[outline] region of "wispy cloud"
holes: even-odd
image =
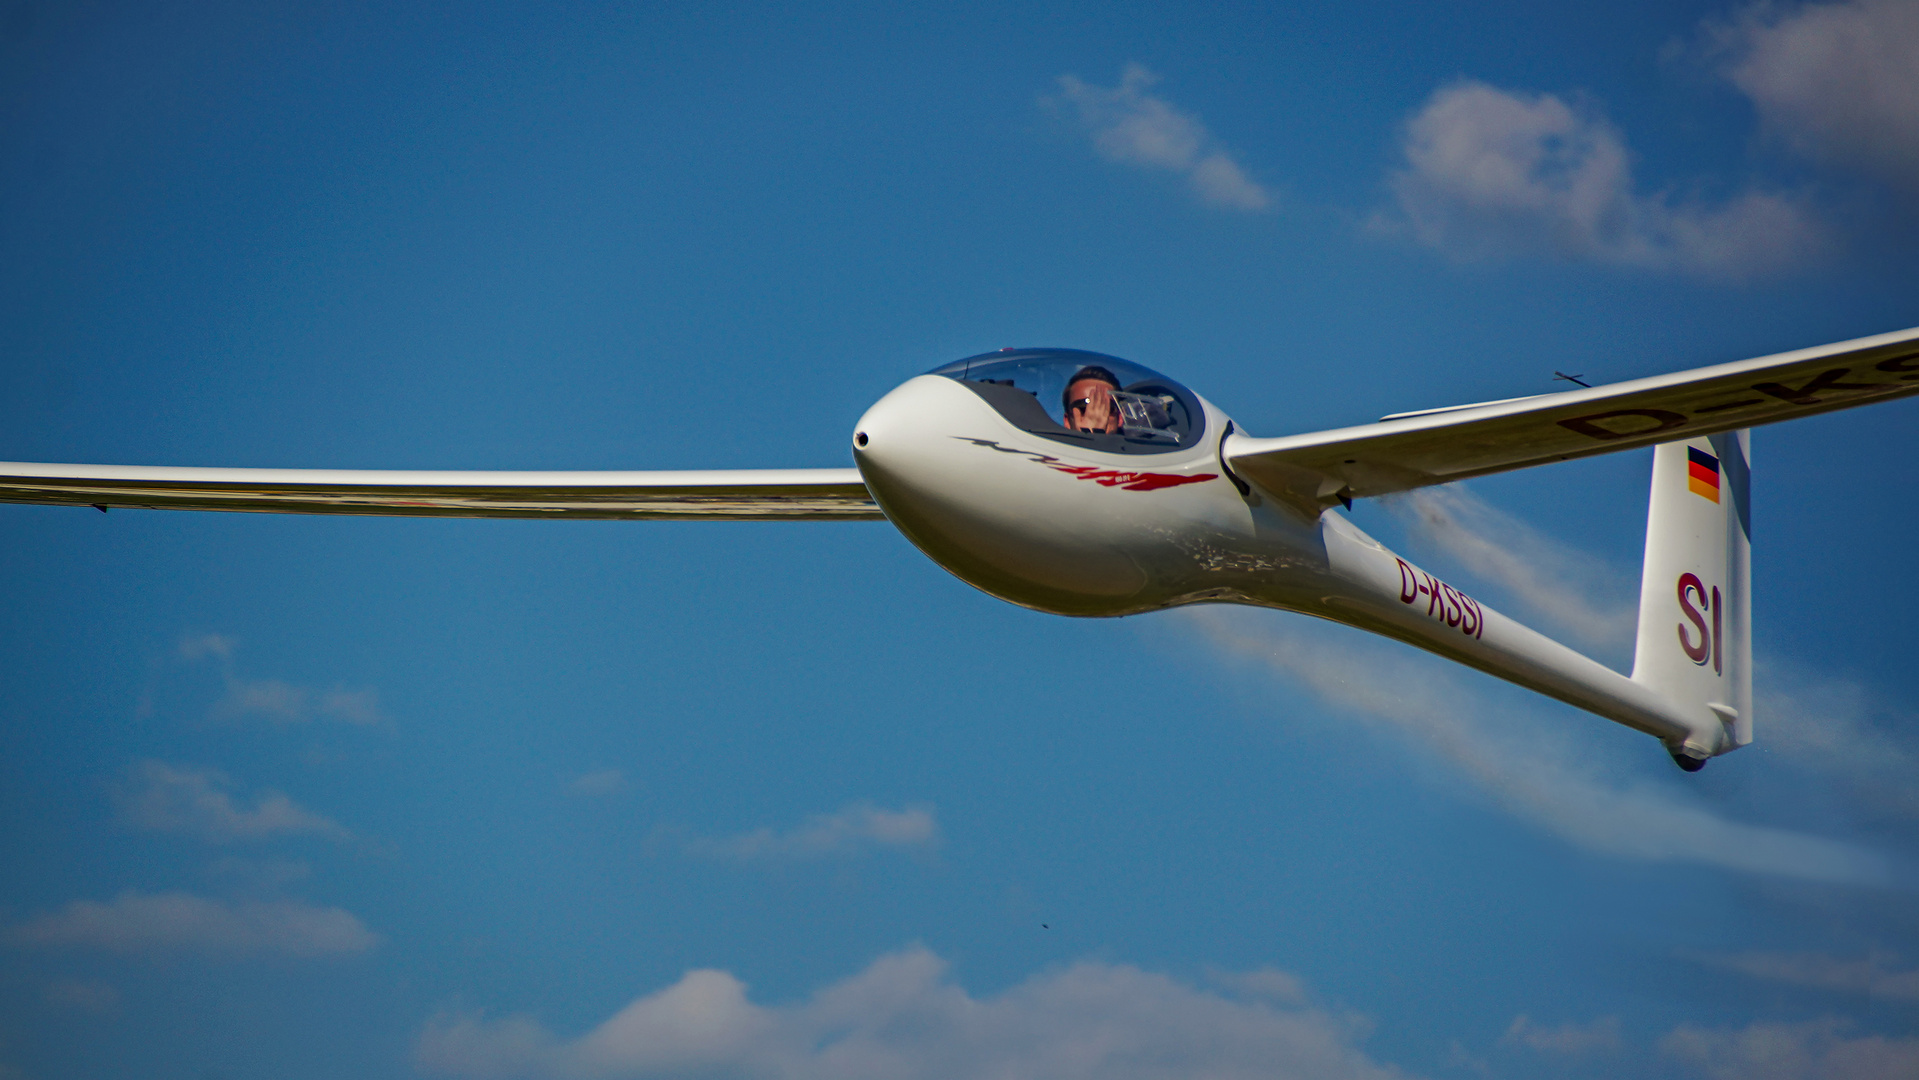
[[[320,694],[276,679],[247,680],[228,673],[226,694],[212,708],[211,717],[220,721],[237,721],[255,718],[282,725],[300,724],[321,717],[357,725],[371,725],[381,720],[376,693],[371,690],[349,691],[338,687]]]
[[[83,947],[123,953],[148,954],[187,952],[233,957],[260,954],[314,957],[365,952],[379,942],[357,917],[339,908],[315,906],[292,900],[226,902],[182,892],[143,894],[128,890],[111,901],[74,900],[55,912],[43,914],[7,930],[5,940],[14,945]]]
[[[210,718],[227,723],[259,718],[275,725],[295,725],[321,718],[362,726],[377,724],[383,719],[376,692],[370,689],[351,690],[336,686],[321,693],[277,679],[255,679],[242,677],[235,662],[236,641],[219,633],[183,637],[176,648],[180,658],[190,663],[212,661],[218,666],[226,693],[210,710]]]
[[[1919,969],[1897,970],[1885,956],[1841,957],[1821,952],[1749,952],[1697,955],[1695,959],[1708,965],[1762,980],[1803,987],[1899,1001],[1919,1002]]]
[[[586,773],[576,778],[567,785],[567,790],[573,794],[583,796],[596,796],[609,794],[624,786],[625,780],[623,772],[617,769],[601,769]]]
[[[1208,204],[1243,211],[1262,211],[1272,205],[1272,192],[1251,179],[1231,153],[1214,138],[1196,116],[1179,110],[1164,99],[1148,92],[1160,78],[1137,62],[1125,66],[1119,85],[1109,88],[1089,84],[1070,74],[1059,78],[1060,95],[1048,104],[1070,107],[1102,156],[1115,162],[1170,172],[1184,177],[1194,193]]]
[[[1422,538],[1458,561],[1465,571],[1506,590],[1530,618],[1587,648],[1630,656],[1637,613],[1627,599],[1637,594],[1633,574],[1542,532],[1482,500],[1461,485],[1449,485],[1382,501],[1412,525]],[[1910,780],[1919,763],[1919,728],[1912,715],[1877,700],[1865,685],[1845,675],[1762,654],[1756,669],[1756,716],[1763,745],[1789,767],[1806,769],[1837,789],[1859,818],[1919,819],[1919,791]]]
[[[1497,704],[1446,669],[1445,662],[1315,621],[1312,632],[1299,631],[1293,617],[1253,610],[1208,608],[1187,610],[1186,618],[1224,654],[1245,658],[1298,685],[1362,723],[1427,749],[1519,816],[1581,846],[1612,855],[1658,861],[1684,861],[1747,872],[1840,883],[1887,884],[1894,878],[1885,858],[1852,844],[1788,830],[1728,820],[1681,792],[1645,776],[1622,783],[1603,776],[1590,754],[1580,753],[1556,731],[1562,721]]]
[[[1919,763],[1919,728],[1908,713],[1882,702],[1859,680],[1785,659],[1761,656],[1756,673],[1758,740],[1777,767],[1803,771],[1793,784],[1827,784],[1857,821],[1919,819],[1919,793],[1910,780]],[[1467,571],[1505,588],[1522,607],[1560,634],[1604,649],[1626,649],[1631,644],[1633,611],[1611,599],[1635,592],[1627,572],[1535,529],[1455,485],[1397,501],[1396,511],[1410,519],[1423,537],[1457,559]]]
[[[1567,1056],[1579,1056],[1616,1051],[1621,1047],[1620,1025],[1617,1017],[1603,1017],[1586,1024],[1568,1022],[1550,1026],[1539,1024],[1523,1014],[1516,1017],[1500,1040],[1502,1045],[1523,1047],[1539,1052]]]
[[[1485,502],[1460,485],[1420,489],[1381,501],[1415,526],[1420,535],[1458,561],[1467,571],[1506,589],[1532,613],[1543,617],[1555,633],[1585,647],[1630,648],[1635,633],[1638,581],[1588,553],[1578,551]]]
[[[949,979],[944,961],[917,946],[879,959],[864,971],[791,1005],[765,1006],[749,1001],[745,985],[725,970],[692,970],[673,985],[635,1000],[596,1028],[575,1039],[560,1038],[528,1016],[491,1020],[472,1014],[445,1014],[430,1022],[416,1043],[415,1063],[426,1071],[472,1077],[589,1078],[601,1077],[764,1076],[828,1080],[982,1080],[1021,1076],[1126,1080],[1190,1076],[1235,1080],[1281,1076],[1297,1080],[1403,1080],[1405,1073],[1371,1059],[1358,1045],[1367,1027],[1363,1020],[1308,1008],[1279,1008],[1266,1001],[1234,1000],[1129,966],[1086,961],[1033,977],[996,995],[976,997]]]
[[[214,842],[258,840],[283,835],[309,835],[337,841],[351,840],[351,833],[337,823],[302,808],[281,792],[262,791],[248,804],[237,802],[229,792],[233,782],[224,773],[150,760],[139,763],[134,770],[135,786],[121,795],[123,815],[133,825],[150,830],[190,834]]]
[[[1241,972],[1209,967],[1206,973],[1208,981],[1243,996],[1293,1005],[1304,1005],[1311,999],[1306,983],[1298,975],[1269,966]]]
[[[307,690],[273,679],[245,680],[229,676],[226,695],[212,708],[211,715],[220,721],[232,721],[250,718],[261,718],[277,724],[290,724],[304,722],[311,717]]]
[[[1552,95],[1505,91],[1477,81],[1464,81],[1439,89],[1406,124],[1402,148],[1406,164],[1390,178],[1396,210],[1375,219],[1377,229],[1402,233],[1462,261],[1537,255],[1733,279],[1762,275],[1793,267],[1818,255],[1826,245],[1824,232],[1800,201],[1781,194],[1750,190],[1715,203],[1636,190],[1626,139],[1590,104]]]
[[[1919,1038],[1891,1038],[1875,1035],[1852,1035],[1850,1022],[1829,1018],[1803,1023],[1756,1023],[1740,1029],[1716,1029],[1682,1024],[1662,1039],[1660,1047],[1665,1054],[1694,1066],[1715,1080],[1906,1080],[1919,1074]]]
[[[1707,31],[1724,75],[1751,99],[1768,128],[1803,153],[1868,172],[1910,196],[1919,196],[1919,59],[1919,7],[1908,0],[1853,0],[1826,4],[1754,4],[1730,20],[1712,24]]]
[[[938,844],[939,831],[932,807],[912,806],[893,811],[866,803],[854,803],[832,814],[813,814],[796,826],[784,829],[764,827],[726,837],[681,837],[680,846],[689,853],[707,857],[745,861],[761,860],[790,861],[850,855],[877,849],[927,849]],[[661,838],[670,838],[672,833],[660,833]]]
[[[191,662],[211,657],[223,661],[231,661],[236,643],[232,638],[216,633],[209,634],[184,636],[178,643],[177,651],[181,659]]]
[[[1919,732],[1909,711],[1902,714],[1875,702],[1873,693],[1855,679],[1779,658],[1763,658],[1756,667],[1756,717],[1766,744],[1790,756],[1791,762],[1813,770],[1838,787],[1864,816],[1919,820],[1919,788],[1912,782],[1919,760],[1914,744]]]
[[[321,694],[317,706],[317,711],[320,715],[346,723],[358,725],[371,725],[379,722],[383,717],[379,709],[377,693],[372,689],[352,690],[336,687]]]

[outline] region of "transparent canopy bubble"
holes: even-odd
[[[1164,452],[1192,446],[1203,436],[1204,414],[1196,397],[1182,385],[1142,365],[1099,353],[1067,349],[1006,349],[954,361],[928,373],[961,381],[1021,430],[1062,442],[1110,452],[1130,454]]]

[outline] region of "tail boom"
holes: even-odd
[[[1321,599],[1324,609],[1309,612],[1403,641],[1656,737],[1674,754],[1701,760],[1730,748],[1720,716],[1703,705],[1695,705],[1621,673],[1485,605],[1393,553],[1337,514],[1322,517],[1322,533],[1330,566],[1349,588]]]

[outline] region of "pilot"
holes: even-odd
[[[1119,381],[1109,370],[1099,366],[1086,366],[1077,371],[1069,381],[1063,396],[1065,425],[1069,430],[1099,433],[1118,433],[1121,429],[1121,415],[1112,394],[1120,389]]]

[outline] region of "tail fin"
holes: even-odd
[[[1703,708],[1720,717],[1724,735],[1715,746],[1670,747],[1682,768],[1697,769],[1706,758],[1752,741],[1750,565],[1750,485],[1747,430],[1656,446],[1649,507],[1633,679],[1689,709]]]

